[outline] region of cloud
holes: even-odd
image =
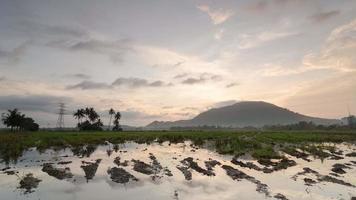
[[[133,47],[130,39],[122,39],[114,41],[106,40],[102,40],[96,39],[90,38],[92,39],[81,40],[73,42],[72,40],[61,40],[51,41],[51,42],[47,44],[52,47],[61,48],[62,48],[73,51],[84,51],[93,53],[98,54],[106,55],[110,57],[111,61],[115,63],[123,61],[123,57],[127,52],[132,51],[133,51]]]
[[[221,40],[223,36],[225,31],[223,30],[225,29],[219,29],[219,30],[215,32],[214,37],[216,40]]]
[[[65,88],[70,90],[73,89],[91,90],[92,89],[110,89],[121,86],[126,87],[133,89],[133,88],[150,87],[165,87],[174,85],[171,83],[167,83],[163,81],[159,80],[153,81],[149,81],[145,79],[139,78],[130,77],[131,78],[129,78],[122,77],[118,78],[110,84],[99,82],[90,81],[86,80],[74,85],[70,85]]]
[[[227,106],[232,105],[238,102],[235,100],[226,100],[228,101],[223,101],[215,103],[208,108],[218,108]]]
[[[0,96],[0,110],[5,110],[10,109],[17,108],[21,111],[40,111],[50,113],[55,113],[58,106],[58,103],[62,102],[65,103],[69,103],[73,100],[72,99],[68,97],[57,96],[43,95],[11,95],[7,96]]]
[[[240,83],[236,82],[232,82],[234,83],[230,83],[225,86],[226,88],[230,88],[240,85]]]
[[[21,32],[25,33],[32,38],[36,39],[36,41],[42,41],[41,45],[45,45],[50,47],[63,49],[71,51],[84,51],[93,53],[97,54],[106,55],[115,63],[123,61],[124,54],[133,49],[131,42],[131,40],[126,38],[117,40],[107,40],[99,38],[87,31],[83,29],[75,27],[65,26],[56,26],[45,24],[36,23],[28,21],[24,21],[17,27]]]
[[[82,79],[90,79],[91,77],[92,76],[82,73],[77,73],[73,74],[68,74],[63,76],[73,78]]]
[[[68,90],[75,89],[80,89],[84,90],[97,89],[110,89],[111,87],[112,86],[105,83],[90,81],[83,81],[79,83],[74,85],[67,86],[66,89],[70,89]]]
[[[256,34],[243,34],[239,36],[239,48],[242,49],[248,49],[260,46],[261,45],[268,42],[284,38],[298,35],[300,33],[292,32],[280,32],[270,31],[266,31]]]
[[[25,53],[28,47],[29,43],[30,42],[26,42],[24,43],[23,43],[13,49],[8,51],[2,50],[0,48],[0,60],[4,60],[8,63],[11,64],[15,64],[19,62],[21,60]]]
[[[198,9],[207,14],[210,18],[213,24],[216,25],[223,23],[233,16],[234,14],[234,12],[230,10],[225,10],[220,8],[220,9],[215,10],[211,9],[208,5],[201,5],[197,6]]]
[[[248,8],[246,9],[250,11],[259,12],[264,11],[267,7],[268,6],[268,2],[266,1],[257,1],[259,2],[255,2],[250,4],[245,8]]]
[[[324,12],[320,12],[315,14],[311,16],[308,17],[312,20],[312,22],[318,23],[323,22],[327,20],[340,14],[340,11],[338,10],[331,10],[333,11]]]
[[[300,4],[298,5],[302,5],[305,3],[310,1],[306,0],[267,0],[261,0],[259,1],[258,1],[250,3],[246,6],[245,7],[246,10],[249,11],[253,12],[258,13],[262,12],[270,8],[278,7],[278,9],[282,9],[279,7],[289,4],[294,4],[294,6]]]
[[[18,29],[22,32],[33,37],[39,38],[48,37],[62,37],[68,38],[66,37],[75,38],[81,38],[88,37],[89,33],[81,28],[68,26],[59,25],[61,26],[56,25],[52,25],[34,22],[32,21],[24,20],[26,21],[22,21],[15,27]]]
[[[183,74],[179,74],[173,77],[174,79],[178,79],[183,78],[189,75],[187,74],[189,73],[181,73]]]
[[[162,116],[160,115],[150,114],[140,111],[130,110],[126,110],[124,111],[120,111],[120,114],[121,112],[122,116],[124,116],[126,120],[139,119],[152,119],[159,118]]]
[[[303,59],[303,64],[310,69],[331,69],[343,71],[352,71],[356,70],[356,57],[354,52],[356,52],[356,19],[355,19],[349,23],[336,28],[331,32],[321,50],[319,53],[311,53],[306,55]]]
[[[168,84],[160,80],[156,81],[149,82],[148,80],[140,78],[136,78],[130,77],[132,78],[125,78],[121,77],[117,79],[112,83],[112,86],[125,86],[130,88],[149,87],[161,87],[168,86],[172,85],[168,83]]]
[[[180,61],[172,64],[155,64],[151,66],[153,67],[173,67],[173,68],[181,66],[186,62],[184,61]]]
[[[259,72],[262,76],[269,77],[283,76],[299,74],[305,72],[309,71],[311,69],[307,69],[309,68],[303,66],[295,68],[283,67],[279,65],[268,64],[264,64],[264,69],[260,70]]]
[[[181,82],[183,84],[193,85],[194,84],[203,83],[209,81],[221,81],[222,79],[223,78],[219,75],[212,74],[208,73],[203,73],[199,75],[200,76],[195,78],[191,77],[190,77],[186,79]]]
[[[347,115],[347,105],[349,105],[352,110],[356,111],[356,92],[356,72],[347,72],[340,75],[307,84],[283,101],[287,107],[302,113],[307,114],[312,116],[329,117],[333,117],[338,116],[342,117]],[[324,116],[320,116],[320,112],[324,114]]]
[[[207,80],[200,78],[188,78],[182,81],[183,84],[190,84],[190,85],[204,82]]]
[[[2,76],[0,78],[0,82],[7,80],[6,79],[6,77]]]

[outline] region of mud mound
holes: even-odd
[[[56,168],[50,163],[44,163],[43,166],[42,171],[47,173],[47,174],[56,178],[60,180],[71,178],[73,177],[73,175],[70,171],[70,168]]]
[[[124,184],[124,183],[128,183],[130,181],[138,181],[138,179],[134,176],[122,168],[119,168],[115,167],[113,168],[112,168],[107,171],[110,176],[111,180],[114,182]]]

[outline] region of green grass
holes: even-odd
[[[127,141],[134,141],[138,143],[149,143],[156,140],[159,142],[168,141],[175,143],[191,140],[195,145],[203,145],[205,140],[213,141],[216,151],[223,154],[229,154],[240,155],[244,153],[249,153],[256,158],[276,158],[280,156],[278,152],[275,151],[275,147],[290,146],[297,147],[310,153],[324,158],[323,150],[327,150],[331,151],[330,147],[323,145],[316,145],[328,142],[335,143],[345,142],[356,143],[356,132],[313,132],[301,131],[261,132],[241,132],[229,132],[213,131],[209,132],[189,131],[176,132],[166,131],[143,131],[141,132],[29,132],[25,133],[7,132],[0,132],[0,158],[6,162],[15,161],[18,157],[22,155],[23,151],[31,147],[36,147],[40,150],[44,150],[50,148],[61,149],[67,147],[74,149],[86,145],[90,145],[95,146],[108,141],[115,144]]]

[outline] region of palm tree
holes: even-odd
[[[116,112],[116,113],[114,117],[114,125],[113,130],[116,130],[121,131],[122,130],[120,126],[119,120],[121,119],[121,113],[120,112]]]
[[[85,117],[84,112],[84,110],[82,109],[78,109],[73,115],[78,121],[78,125],[81,121],[81,119]]]
[[[110,108],[109,112],[110,118],[109,124],[108,127],[109,131],[111,126],[112,117],[115,113],[115,110],[112,108]]]
[[[99,117],[99,116],[95,110],[93,109],[95,108],[90,107],[92,108],[89,108],[87,113],[85,114],[87,114],[90,121],[92,122],[96,121]]]
[[[12,110],[8,110],[8,113],[5,114],[4,112],[2,115],[2,120],[5,126],[12,128],[11,129],[12,132],[14,130],[14,128],[18,130],[38,130],[39,126],[35,123],[33,119],[25,116],[25,115],[18,111],[16,108]]]
[[[91,107],[85,107],[87,108],[76,110],[78,111],[74,113],[73,116],[78,119],[78,126],[79,130],[102,130],[103,123],[101,122],[99,114]],[[79,120],[81,119],[84,118],[84,120],[83,121]]]
[[[22,113],[18,112],[18,109],[14,108],[16,109],[10,110],[9,109],[7,114],[3,113],[2,116],[2,120],[4,125],[11,128],[11,130],[12,132],[15,127],[19,127],[20,122],[19,122],[21,114]]]

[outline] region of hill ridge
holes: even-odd
[[[155,121],[149,124],[144,128],[149,129],[157,130],[162,129],[168,129],[172,127],[202,126],[206,125],[211,126],[234,127],[244,127],[248,126],[261,127],[265,125],[283,125],[297,123],[301,121],[310,121],[316,124],[328,125],[333,124],[340,123],[340,121],[335,119],[329,119],[307,116],[267,102],[261,101],[242,101],[234,104],[217,108],[212,108],[199,114],[192,119],[173,121]]]

